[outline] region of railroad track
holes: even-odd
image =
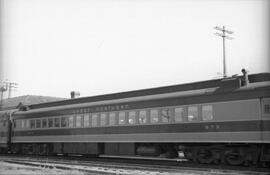
[[[34,156],[30,156],[24,157],[11,155],[13,156],[1,156],[0,161],[16,164],[18,164],[35,167],[49,168],[51,169],[53,168],[65,170],[75,170],[89,174],[161,174],[159,175],[166,174],[202,174],[223,175],[227,174],[254,175],[269,175],[270,170],[265,168],[257,168],[249,169],[251,168],[234,167],[229,168],[226,166],[215,166],[193,164],[169,160],[164,161],[164,160],[137,159],[117,158],[108,157],[96,158],[72,157],[64,157],[54,156],[50,157]]]

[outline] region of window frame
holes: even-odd
[[[60,128],[67,128],[69,125],[69,120],[68,116],[64,115],[66,116],[60,116]],[[62,125],[65,124],[64,126]]]
[[[75,128],[79,128],[83,127],[82,122],[83,124],[83,116],[81,114],[77,114],[76,116],[75,114]],[[80,119],[78,122],[79,117]],[[79,125],[78,126],[78,124],[79,124]]]
[[[160,108],[160,122],[165,124],[173,122],[172,121],[173,115],[172,108],[170,107],[162,107],[164,108]],[[167,119],[166,117],[165,117],[167,120],[165,123],[164,119],[163,121],[165,115],[163,115],[163,111],[166,111],[168,115]]]
[[[42,128],[45,128],[45,129],[48,128],[48,118],[42,118],[41,120],[42,124]],[[44,121],[46,121],[46,126],[44,127]]]
[[[91,119],[91,114],[87,113],[85,113],[83,119],[83,127],[90,127],[91,125],[90,121]],[[88,119],[88,120],[85,119],[89,118]],[[87,125],[85,124],[87,123]],[[88,121],[89,122],[87,122],[87,121]]]
[[[54,117],[54,128],[61,128],[61,117]],[[55,122],[58,121],[58,123]],[[58,124],[58,126],[55,125]]]
[[[47,128],[54,128],[55,127],[54,124],[54,117],[49,117],[47,120]],[[48,125],[50,124],[50,121],[52,121],[52,126]]]
[[[185,111],[187,107],[188,106],[175,106],[173,112],[174,110],[174,122],[176,123],[180,123],[185,122],[185,118],[187,121],[187,113],[186,115]],[[175,114],[177,114],[176,110],[178,109],[181,109],[181,117],[176,117],[179,116]],[[181,118],[181,120],[176,120],[177,118]]]
[[[117,116],[116,112],[109,112],[108,117],[109,122],[108,123],[109,126],[113,126],[117,125],[117,117],[115,116]],[[112,116],[114,116],[112,117],[115,119],[111,120]],[[110,122],[113,121],[114,121],[113,124]],[[112,114],[113,114],[113,115],[112,115]]]
[[[187,121],[190,122],[195,122],[200,121],[199,116],[200,118],[199,114],[200,112],[199,111],[200,109],[198,105],[189,105],[191,106],[187,106]],[[196,115],[198,115],[194,117],[194,119],[189,116],[193,116],[194,115],[189,115],[191,114],[189,113],[194,111],[190,111],[188,110],[193,108],[196,109]]]
[[[145,109],[142,109],[138,111],[138,124],[143,125],[143,124],[147,124],[149,121],[148,120],[148,116],[147,115],[149,110]]]
[[[119,111],[118,116],[118,125],[125,125],[126,123],[126,118],[127,114],[126,116],[126,111]],[[124,120],[123,119],[123,123],[119,121],[121,121],[121,118],[120,117],[123,117]],[[120,116],[120,114],[123,114],[123,116],[122,115]]]
[[[137,117],[137,112],[135,111],[128,111],[127,115],[128,119],[127,121],[129,125],[134,125],[138,123],[136,123],[136,119],[138,116]],[[134,122],[129,122],[132,121]],[[133,118],[130,118],[131,117]]]
[[[149,113],[150,117],[150,122],[151,124],[155,124],[159,123],[159,109],[157,108],[153,108],[149,110],[150,115]],[[152,115],[155,114],[152,112],[157,112],[157,114],[156,115]],[[153,120],[156,118],[157,118],[157,121]]]
[[[98,127],[99,126],[98,117],[99,119],[99,114],[97,113],[93,113],[91,116],[91,127]],[[92,124],[94,124],[93,120],[94,122],[94,117],[95,119],[95,125]]]
[[[75,121],[74,117],[75,119],[74,115],[69,115],[68,118],[68,128],[74,128],[75,126]]]
[[[34,119],[30,119],[30,129],[36,129],[36,120]],[[34,124],[33,126],[32,128],[32,124]]]
[[[107,113],[103,113],[105,112],[99,114],[100,118],[100,126],[102,126],[103,127],[108,125],[107,119],[108,117]]]
[[[26,121],[27,120],[23,119],[21,121],[21,129],[25,129],[26,127]]]
[[[210,121],[214,120],[214,111],[213,104],[202,104],[202,117],[201,115],[202,121]],[[205,117],[207,116],[203,115],[205,114],[204,111],[204,107],[209,107],[210,105],[211,109],[211,117],[209,119]]]
[[[35,119],[36,122],[34,123],[36,123],[35,128],[37,129],[41,129],[42,127],[41,119],[39,118],[40,119]],[[38,121],[39,123],[39,128],[38,125]]]

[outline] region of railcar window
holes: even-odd
[[[30,128],[35,128],[35,120],[30,120]]]
[[[41,120],[39,119],[37,120],[36,121],[36,128],[41,128]]]
[[[109,125],[115,125],[116,123],[116,114],[114,113],[109,113]]]
[[[92,126],[97,126],[98,124],[98,115],[97,114],[93,114],[92,117]]]
[[[204,121],[208,120],[212,120],[213,118],[213,109],[212,105],[204,105],[206,106],[202,106],[202,118]]]
[[[150,110],[150,122],[153,123],[157,123],[158,121],[158,110],[154,109]]]
[[[48,126],[49,128],[53,127],[53,118],[49,118],[48,121]]]
[[[67,127],[68,125],[68,117],[61,117],[61,127]]]
[[[119,124],[121,125],[125,124],[125,112],[119,112]]]
[[[70,128],[74,127],[74,117],[73,116],[69,116],[69,126]]]
[[[168,123],[170,121],[172,114],[171,115],[171,110],[169,109],[162,109],[161,112],[161,118],[163,123]]]
[[[89,122],[90,116],[91,115],[88,114],[84,115],[84,127],[89,127],[90,123]]]
[[[25,128],[25,120],[21,120],[21,128]]]
[[[103,114],[100,114],[100,124],[101,126],[105,126],[107,122],[106,123],[107,115],[105,113],[101,113]]]
[[[175,110],[175,122],[182,122],[183,121],[184,113],[184,109],[180,107],[181,108],[175,108],[174,112]]]
[[[131,124],[135,124],[136,118],[136,112],[134,111],[130,111],[128,114],[128,123]]]
[[[188,121],[194,121],[198,120],[198,107],[196,106],[191,106],[189,107],[188,108]]]
[[[54,121],[55,127],[60,127],[60,118],[55,118]]]
[[[47,128],[47,119],[42,119],[42,128]]]
[[[26,128],[28,128],[29,130],[30,126],[30,120],[26,120]]]
[[[141,124],[145,124],[147,121],[147,113],[144,109],[143,111],[139,111],[139,123]]]
[[[82,122],[82,116],[81,115],[77,115],[76,118],[76,127],[81,127],[82,125],[81,126]]]

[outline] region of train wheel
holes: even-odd
[[[193,159],[193,155],[191,150],[186,150],[188,149],[184,150],[183,149],[184,154],[184,158],[188,159],[190,161],[194,160]]]
[[[225,152],[225,161],[230,165],[240,165],[244,163],[245,159],[244,151],[241,148],[238,150],[231,149],[231,150]]]
[[[34,145],[25,145],[23,149],[25,151],[22,151],[26,154],[31,155],[34,153]]]
[[[202,148],[198,150],[197,155],[197,159],[199,163],[205,164],[209,164],[213,162],[214,158],[213,154],[212,154],[211,150],[210,150],[206,148]]]

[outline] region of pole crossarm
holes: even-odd
[[[224,33],[233,34],[233,31],[227,30],[226,30],[224,25],[222,28],[217,26],[215,27],[214,28],[214,29],[224,32]]]

